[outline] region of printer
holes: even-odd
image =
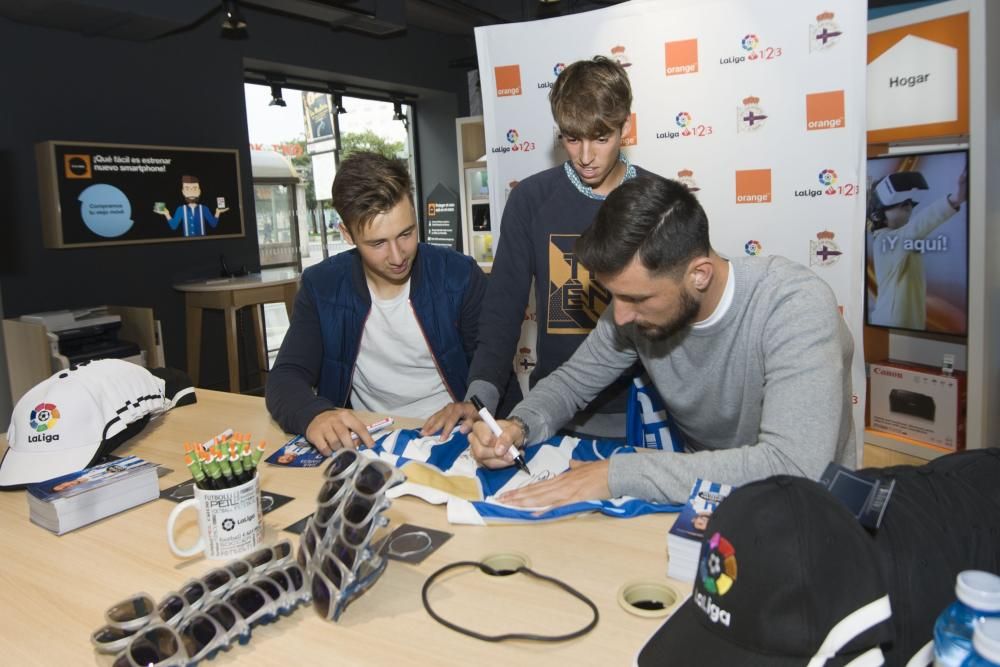
[[[107,305],[75,310],[62,310],[23,315],[19,319],[24,322],[39,324],[45,327],[50,344],[53,372],[90,360],[106,358],[117,358],[146,366],[144,353],[136,343],[118,339],[123,320],[120,315],[110,313]]]

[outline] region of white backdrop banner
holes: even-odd
[[[625,140],[628,159],[647,170],[684,182],[699,198],[709,218],[713,247],[724,256],[779,254],[809,266],[832,286],[855,340],[854,381],[855,420],[860,461],[863,440],[865,379],[862,349],[865,196],[867,3],[862,0],[634,0],[604,9],[544,20],[475,29],[483,102],[491,212],[495,244],[502,236],[501,217],[510,190],[521,179],[566,160],[548,104],[548,92],[563,66],[601,54],[617,59],[629,74],[634,93],[632,132]],[[523,338],[517,361],[526,369],[533,358],[533,331]]]

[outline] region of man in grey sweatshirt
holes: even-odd
[[[655,501],[684,502],[697,478],[739,485],[780,473],[817,478],[830,460],[854,469],[856,462],[850,366],[854,346],[830,287],[806,267],[779,256],[724,259],[711,249],[706,215],[697,200],[681,183],[647,174],[619,186],[603,204],[593,225],[578,239],[575,252],[613,296],[613,303],[574,355],[530,392],[501,424],[502,434],[494,437],[485,423],[478,422],[469,438],[472,455],[484,466],[495,468],[512,464],[511,447],[546,440],[582,406],[638,359],[642,363],[682,433],[688,451],[681,453],[655,451],[579,465],[554,479],[527,486],[498,498],[513,505],[540,506],[627,495]]]

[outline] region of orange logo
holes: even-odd
[[[520,95],[522,91],[519,65],[508,65],[494,67],[496,86],[496,93],[498,97],[505,96],[515,96]]]
[[[756,169],[754,170],[737,170],[735,174],[736,204],[742,204],[771,203],[771,169]]]
[[[629,130],[622,135],[621,146],[632,146],[637,145],[637,115],[633,112],[630,117]]]
[[[86,154],[66,154],[64,157],[64,173],[66,179],[88,179],[92,178],[91,163],[91,156]]]
[[[436,216],[437,206],[436,202],[427,202],[427,213],[428,217],[432,218]]]
[[[819,130],[845,128],[845,117],[844,90],[808,94],[806,98],[806,118],[807,130]]]
[[[698,72],[698,43],[696,38],[665,43],[665,76],[680,75]]]

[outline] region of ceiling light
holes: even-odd
[[[224,16],[222,21],[220,34],[223,38],[240,40],[248,38],[247,23],[240,10],[236,0],[223,0],[222,7]]]
[[[282,89],[280,85],[272,83],[270,87],[272,99],[269,103],[269,106],[287,107],[286,103],[282,96]]]

